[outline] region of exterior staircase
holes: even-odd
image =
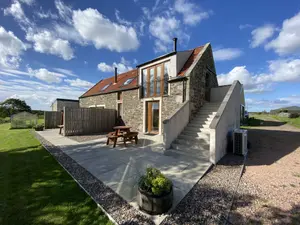
[[[195,158],[199,158],[204,159],[209,161],[210,154],[210,129],[209,127],[211,122],[215,116],[218,109],[221,103],[222,102],[207,102],[199,111],[195,117],[188,124],[183,131],[171,145],[171,148],[164,153],[167,155],[181,154]]]

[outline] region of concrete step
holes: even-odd
[[[171,144],[172,149],[177,150],[189,152],[193,152],[197,151],[195,152],[209,151],[209,145],[204,146],[192,145],[187,145],[172,143],[172,146]]]
[[[189,157],[191,160],[191,161],[195,159],[203,161],[203,163],[208,163],[210,162],[209,151],[208,153],[199,151],[191,152],[180,151],[180,150],[169,149],[164,152],[164,155],[171,156],[177,158],[181,156]]]
[[[209,128],[209,124],[203,124],[199,125],[198,123],[190,123],[186,126],[189,127],[204,128]]]
[[[212,119],[216,116],[214,115],[199,115],[195,117],[190,121],[199,120],[214,120]]]
[[[203,111],[199,111],[196,117],[203,116],[215,116],[217,112],[212,112],[206,111],[208,112]]]
[[[210,154],[209,149],[208,150],[204,150],[188,148],[187,148],[183,146],[179,146],[182,148],[176,148],[176,149],[172,146],[173,147],[165,152],[170,152],[170,151],[174,153],[183,154],[187,156],[190,156],[194,158],[199,157],[203,158],[204,157],[208,159]],[[174,145],[175,147],[179,145]]]
[[[201,132],[205,133],[210,134],[210,129],[208,128],[200,128],[187,126],[184,130],[184,131],[195,132],[196,133]]]
[[[199,126],[206,125],[210,125],[210,124],[212,120],[200,120],[196,121],[196,119],[194,122],[194,120],[189,123],[191,124],[198,125]]]
[[[206,147],[204,146],[209,146],[210,143],[208,142],[211,140],[207,139],[192,139],[181,136],[182,137],[178,137],[174,142],[175,144],[179,144],[189,146],[201,146]]]
[[[184,136],[185,138],[190,139],[196,139],[194,138],[202,139],[206,140],[210,138],[210,133],[199,132],[184,130],[178,137]]]

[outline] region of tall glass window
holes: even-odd
[[[160,65],[156,67],[156,95],[159,96],[160,96],[161,92],[161,79],[162,75],[161,74],[162,72],[161,65]]]
[[[165,62],[167,63],[162,63],[142,70],[142,79],[143,97],[156,97],[169,94],[168,93],[168,89],[169,69],[169,62]]]
[[[149,92],[150,96],[153,96],[154,94],[154,81],[155,83],[154,76],[154,68],[151,68],[150,71],[150,94]]]
[[[143,69],[142,72],[143,78],[142,76],[143,88],[143,97],[146,97],[147,95],[147,77],[148,71],[147,69]]]
[[[163,84],[164,88],[162,89],[164,89],[163,93],[166,94],[168,94],[168,84],[169,68],[169,62],[165,62],[167,63],[164,63],[164,86]]]

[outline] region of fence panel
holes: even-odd
[[[64,108],[64,132],[65,136],[78,135],[92,134],[104,132],[112,131],[113,127],[115,124],[116,114],[116,110],[112,109],[88,108]]]
[[[62,124],[62,112],[50,111],[45,111],[44,114],[44,119],[45,129],[48,129],[57,128],[59,127],[57,126]]]

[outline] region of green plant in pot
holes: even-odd
[[[139,181],[138,196],[138,202],[140,209],[150,214],[161,214],[168,211],[171,208],[173,200],[173,193],[172,182],[161,173],[158,169],[154,168],[146,168],[146,174],[140,177]]]

